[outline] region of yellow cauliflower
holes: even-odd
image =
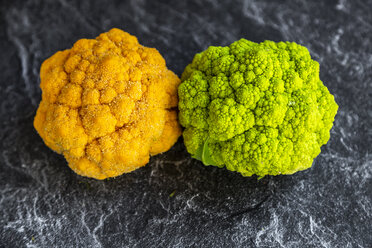
[[[42,64],[40,72],[42,97],[34,122],[35,127],[47,146],[55,151],[64,155],[70,167],[77,173],[84,176],[100,179],[117,176],[134,170],[148,163],[150,155],[154,155],[168,150],[177,140],[182,132],[177,120],[177,88],[180,82],[179,78],[171,71],[167,69],[165,61],[156,49],[144,47],[138,43],[137,38],[119,29],[113,29],[100,35],[95,39],[82,39],[76,42],[71,49],[58,52],[49,58]]]

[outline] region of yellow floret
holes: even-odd
[[[144,47],[138,43],[137,38],[119,29],[114,29],[100,35],[95,39],[82,39],[76,42],[71,49],[56,53],[43,63],[40,72],[42,95],[42,100],[37,111],[34,122],[35,127],[47,146],[59,153],[63,154],[71,167],[78,174],[99,179],[117,176],[134,170],[148,163],[150,154],[155,155],[168,150],[176,141],[182,132],[178,123],[176,109],[178,100],[177,90],[180,80],[174,73],[167,69],[163,58],[156,49]]]

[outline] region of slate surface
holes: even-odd
[[[203,1],[115,1],[108,3],[104,1],[2,1],[0,19],[0,141],[0,247],[317,247],[372,247],[372,159],[371,155],[372,101],[372,1],[357,0],[323,1]],[[288,176],[266,177],[258,181],[256,177],[246,178],[222,169],[203,166],[188,156],[181,140],[168,153],[152,158],[149,165],[130,174],[106,181],[98,181],[78,176],[68,168],[63,158],[47,148],[33,128],[32,121],[41,95],[38,75],[41,62],[58,50],[69,48],[78,38],[92,38],[112,27],[117,27],[137,36],[142,44],[158,48],[167,61],[168,67],[180,75],[195,53],[213,45],[226,45],[242,37],[255,41],[262,41],[266,39],[295,41],[308,47],[313,57],[320,63],[322,80],[334,95],[340,107],[330,139],[311,169]]]

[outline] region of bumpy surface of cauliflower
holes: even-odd
[[[156,49],[144,47],[138,43],[137,38],[118,29],[114,29],[102,34],[95,39],[82,39],[76,42],[71,49],[58,52],[49,58],[42,64],[40,73],[42,94],[42,100],[39,106],[34,122],[35,127],[47,146],[55,151],[64,155],[70,167],[77,173],[84,176],[100,179],[117,176],[134,170],[148,163],[150,155],[154,155],[168,150],[176,141],[181,134],[181,129],[177,120],[176,106],[178,101],[177,90],[180,80],[174,73],[167,69],[163,58]]]
[[[338,107],[332,96],[319,78],[319,64],[311,58],[307,49],[295,43],[265,41],[259,44],[241,38],[227,47],[211,47],[195,56],[191,64],[187,66],[181,78],[182,82],[179,88],[179,95],[180,123],[186,128],[183,135],[186,148],[193,156],[207,165],[224,166],[230,170],[239,172],[245,176],[257,175],[261,177],[267,175],[289,174],[311,167],[313,160],[320,152],[320,147],[330,139],[330,132]]]

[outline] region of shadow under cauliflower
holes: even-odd
[[[313,160],[320,152],[320,147],[327,143],[338,107],[332,96],[319,78],[319,64],[311,58],[307,49],[295,43],[266,41],[257,43],[242,39],[226,47],[211,47],[195,56],[191,64],[187,66],[181,77],[182,82],[179,88],[180,124],[186,128],[183,134],[186,147],[193,157],[202,161],[206,165],[225,166],[228,170],[240,172],[244,176],[257,175],[261,177],[267,175],[290,174],[311,167]]]
[[[149,156],[164,152],[171,148],[181,134],[181,129],[178,123],[176,109],[178,101],[177,90],[180,80],[174,73],[167,69],[163,58],[156,49],[142,46],[138,43],[137,38],[118,29],[114,29],[102,34],[95,39],[82,39],[76,42],[71,49],[58,52],[46,60],[42,65],[40,73],[42,94],[42,100],[37,111],[34,121],[34,126],[44,141],[46,145],[55,151],[64,155],[70,167],[77,173],[84,176],[100,179],[117,176],[134,170],[148,163]]]

